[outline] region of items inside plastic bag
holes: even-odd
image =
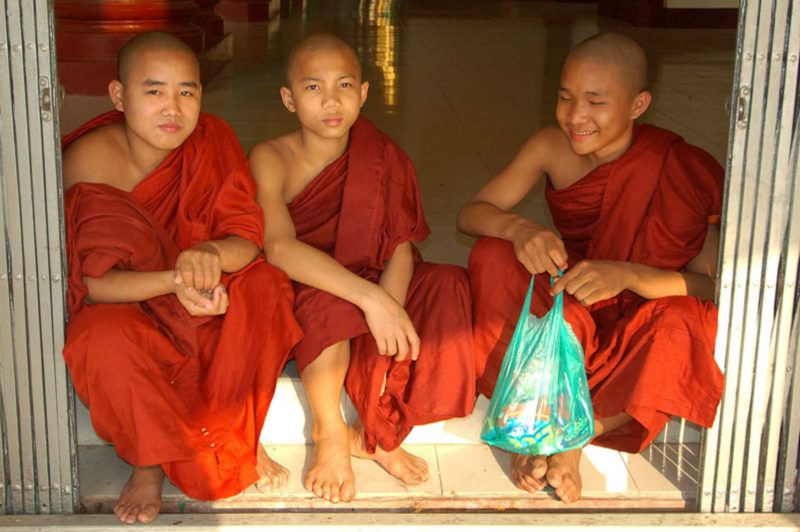
[[[594,421],[584,364],[583,349],[563,315],[563,292],[555,296],[553,306],[545,316],[539,318],[529,312],[534,283],[532,278],[520,316],[503,362],[481,435],[482,439],[490,444],[518,454],[550,455],[581,447],[588,443],[594,435]]]

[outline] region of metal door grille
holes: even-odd
[[[717,512],[794,511],[797,507],[797,456],[800,433],[800,374],[797,363],[798,315],[798,260],[800,249],[800,189],[798,181],[798,58],[800,54],[800,2],[796,0],[743,1],[741,6],[729,149],[719,285],[719,330],[716,348],[717,358],[726,375],[725,391],[715,427],[706,433],[700,510]]]
[[[61,354],[64,339],[65,305],[62,211],[54,45],[51,1],[43,0],[0,0],[5,19],[0,25],[0,398],[2,448],[0,467],[0,513],[71,513],[75,506],[76,467],[71,389]]]

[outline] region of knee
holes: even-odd
[[[469,279],[466,270],[459,266],[447,264],[435,264],[425,263],[418,269],[419,283],[430,286],[434,291],[448,298],[456,298],[460,300],[470,301]]]
[[[276,267],[260,259],[256,260],[247,267],[232,275],[231,282],[234,286],[229,286],[231,292],[237,291],[249,294],[256,293],[266,296],[273,293],[279,293],[292,300],[294,299],[294,290],[290,281],[285,273]]]
[[[499,277],[503,272],[507,270],[521,267],[518,262],[515,255],[513,246],[510,242],[495,238],[486,237],[479,239],[473,246],[469,258],[468,267],[470,277],[483,277],[490,278]]]

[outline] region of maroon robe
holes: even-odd
[[[713,358],[717,313],[713,304],[688,295],[646,300],[627,290],[617,296],[585,308],[569,295],[564,295],[564,314],[583,346],[587,375],[596,418],[606,418],[626,411],[634,421],[615,431],[594,439],[596,444],[634,453],[648,446],[673,414],[707,427],[712,424],[722,392],[723,377]],[[600,166],[567,188],[556,190],[548,180],[546,196],[555,225],[564,240],[571,266],[584,259],[630,261],[676,272],[684,267],[701,251],[709,224],[718,222],[721,206],[723,170],[708,153],[684,142],[676,134],[645,124],[635,129],[632,147],[615,161]],[[474,305],[476,350],[479,363],[479,391],[491,397],[531,276],[516,259],[511,243],[489,237],[476,242],[470,257],[469,269]],[[547,273],[536,277],[532,308],[541,317],[552,306]]]
[[[88,405],[93,426],[100,437],[111,442],[122,459],[135,466],[161,465],[170,480],[189,496],[202,500],[232,496],[256,481],[256,452],[261,429],[279,376],[291,348],[301,335],[292,313],[293,292],[287,276],[260,258],[236,273],[224,274],[222,280],[230,296],[230,304],[224,316],[191,317],[173,293],[138,303],[112,304],[86,304],[83,277],[100,278],[113,269],[144,272],[171,270],[180,251],[197,243],[236,235],[262,247],[263,213],[254,198],[255,188],[245,156],[233,131],[219,119],[203,114],[193,134],[129,193],[104,184],[80,183],[68,189],[65,199],[69,269],[69,319],[64,355],[79,397]],[[112,112],[99,116],[65,138],[65,147],[80,135],[107,124],[124,120],[121,113]]]
[[[322,350],[341,341],[351,340],[351,359],[345,386],[364,424],[367,448],[371,453],[377,445],[389,452],[399,446],[413,426],[468,415],[473,408],[475,396],[475,373],[468,278],[462,267],[424,263],[415,248],[415,268],[404,305],[421,340],[419,360],[398,362],[379,354],[362,312],[353,304],[320,290],[296,282],[295,314],[306,336],[292,351],[300,371],[318,357]],[[420,241],[429,234],[419,197],[416,175],[409,157],[370,122],[362,117],[352,126],[348,151],[319,174],[288,206],[298,239],[327,253],[357,275],[376,283],[397,246],[408,241]],[[386,377],[385,393],[380,394]]]

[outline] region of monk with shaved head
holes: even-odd
[[[565,292],[564,315],[583,346],[586,371],[595,414],[595,444],[634,453],[649,445],[673,415],[704,426],[712,425],[724,382],[713,356],[716,331],[715,282],[723,172],[719,164],[707,153],[666,130],[635,122],[650,105],[645,54],[638,44],[624,35],[603,33],[583,41],[568,54],[562,70],[556,110],[557,125],[535,132],[505,169],[495,176],[463,207],[458,220],[459,230],[482,238],[474,245],[469,262],[480,392],[491,397],[531,278],[535,275],[532,313],[541,316],[551,308],[555,294]],[[564,503],[581,497],[580,448],[548,456],[512,455],[512,477],[518,487],[531,492],[550,486]],[[548,228],[511,211],[544,177],[545,193],[555,229]]]
[[[422,210],[414,167],[402,149],[359,113],[369,91],[353,47],[334,35],[322,33],[308,36],[293,47],[287,61],[286,85],[279,90],[285,107],[299,118],[299,130],[259,144],[251,152],[250,159],[265,217],[265,252],[268,261],[284,270],[295,283],[295,313],[305,337],[292,351],[312,410],[313,459],[304,479],[305,488],[330,502],[350,501],[357,491],[350,456],[373,460],[407,485],[417,485],[430,478],[426,462],[398,447],[414,426],[470,413],[475,399],[475,376],[468,281],[463,268],[425,263],[412,243],[423,240],[429,232]],[[341,414],[340,399],[344,387],[356,408],[359,418],[348,427]]]
[[[268,457],[258,439],[277,379],[292,347],[302,335],[292,313],[292,288],[286,276],[260,258],[263,239],[263,218],[246,157],[233,131],[223,121],[200,112],[202,88],[197,57],[185,43],[170,34],[150,33],[132,38],[118,55],[118,77],[107,86],[115,110],[100,115],[64,138],[63,168],[69,280],[69,321],[64,355],[79,397],[87,404],[95,431],[134,469],[114,509],[121,522],[150,522],[159,514],[164,476],[191,497],[207,500],[232,496],[254,483],[263,488],[279,487],[287,479],[287,471]]]

